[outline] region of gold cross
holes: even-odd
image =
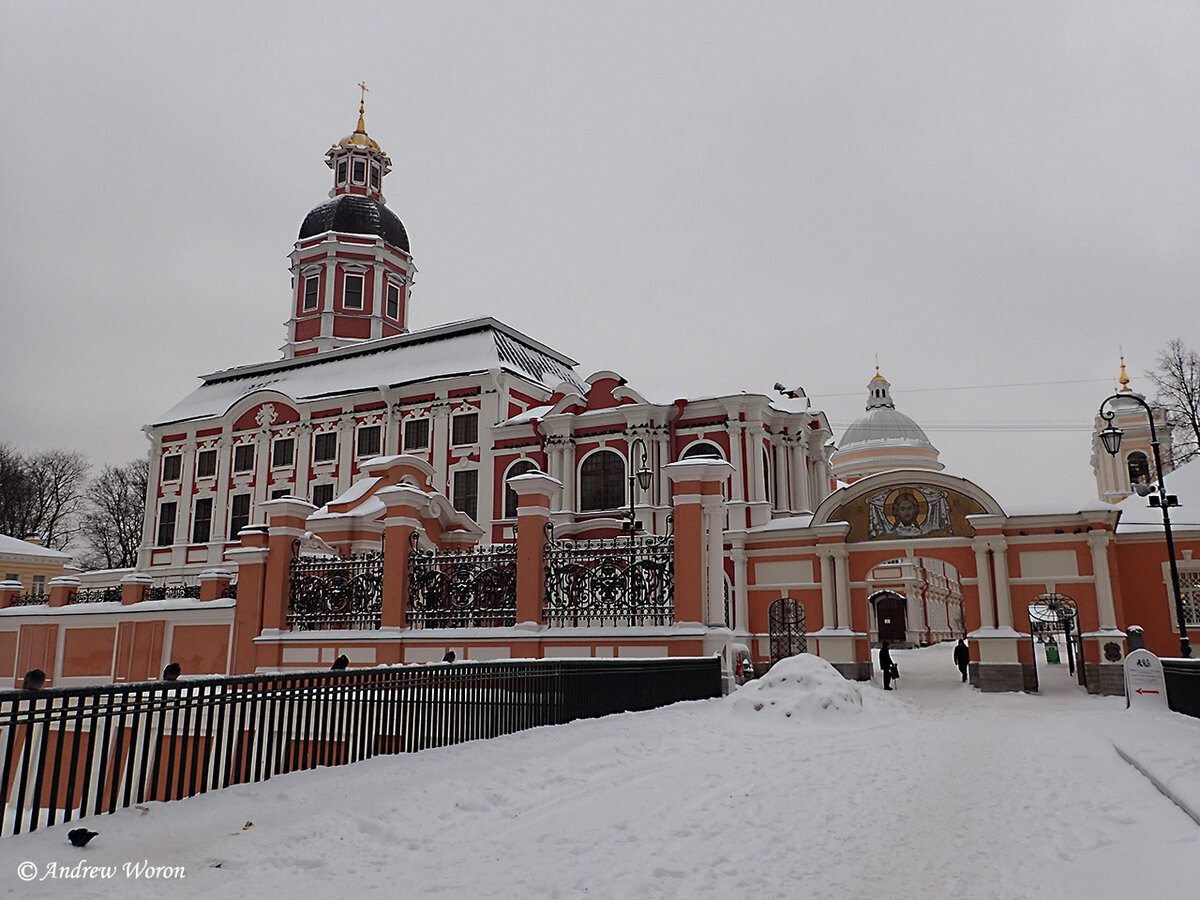
[[[362,94],[360,104],[365,104],[365,93],[369,90],[363,81],[357,84],[361,88]]]

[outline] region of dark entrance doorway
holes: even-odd
[[[907,623],[906,619],[907,605],[906,599],[900,595],[892,592],[885,592],[875,595],[872,599],[874,604],[878,634],[878,642],[896,645],[907,643]]]
[[[784,658],[806,652],[806,614],[803,605],[792,597],[784,597],[771,602],[768,611],[771,659],[772,664]]]
[[[1040,651],[1047,665],[1064,664],[1080,685],[1086,687],[1086,668],[1083,664],[1083,648],[1081,631],[1078,625],[1078,611],[1075,601],[1066,595],[1056,594],[1047,594],[1034,598],[1028,606],[1031,637],[1035,659]]]

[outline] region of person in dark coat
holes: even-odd
[[[895,666],[890,655],[889,644],[885,642],[881,644],[879,651],[879,663],[883,676],[884,686],[884,690],[892,690],[891,683],[894,676]]]
[[[960,638],[954,650],[953,656],[954,660],[962,675],[962,682],[966,682],[968,678],[969,650],[963,639]]]

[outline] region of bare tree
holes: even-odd
[[[82,516],[82,537],[89,543],[90,549],[81,561],[87,568],[124,568],[136,565],[137,554],[142,538],[143,515],[148,475],[148,462],[144,457],[122,466],[106,466],[101,473],[87,488],[86,496],[91,508]]]
[[[1157,388],[1156,401],[1166,410],[1172,429],[1172,457],[1176,467],[1200,455],[1200,355],[1186,346],[1181,339],[1173,339],[1159,355],[1157,369],[1147,373]]]
[[[0,449],[0,532],[22,538],[33,536],[39,537],[44,546],[59,550],[66,547],[77,529],[89,463],[81,453],[62,449],[41,451],[26,457],[4,444]]]

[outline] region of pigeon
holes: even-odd
[[[24,688],[27,690],[39,690],[44,687],[46,679],[46,675],[44,671],[40,669],[33,669],[26,673],[24,680]]]
[[[99,832],[90,830],[84,827],[80,827],[69,831],[67,836],[72,845],[78,847],[85,847]]]
[[[349,664],[349,658],[344,654],[338,656],[331,667],[331,671],[339,671],[347,669]]]
[[[164,668],[162,678],[166,682],[173,682],[177,680],[181,673],[181,666],[176,662],[172,662]]]
[[[452,663],[456,660],[456,655],[453,650],[449,650],[443,657],[443,662],[448,663]]]

